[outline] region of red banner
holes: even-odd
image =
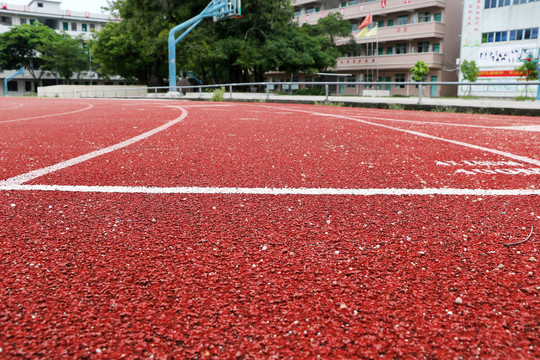
[[[478,77],[517,77],[521,75],[514,70],[495,70],[491,71],[480,71]]]

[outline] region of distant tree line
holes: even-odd
[[[351,25],[338,14],[331,14],[316,25],[305,25],[301,27],[293,20],[293,9],[289,0],[243,0],[242,18],[216,22],[205,20],[177,45],[177,70],[192,70],[205,84],[212,83],[262,81],[265,73],[271,71],[316,73],[335,66],[337,58],[341,55],[335,43],[335,38],[339,36],[350,37]],[[199,14],[208,4],[209,0],[195,0],[179,2],[174,0],[114,0],[110,5],[109,11],[121,18],[120,22],[110,23],[95,35],[92,45],[92,52],[100,74],[104,76],[118,75],[149,86],[164,85],[168,76],[168,54],[167,45],[169,29]]]
[[[27,70],[35,82],[40,86],[43,75],[49,72],[69,83],[74,74],[89,69],[88,50],[83,48],[83,38],[73,38],[64,32],[59,34],[52,29],[39,23],[33,25],[27,24],[13,27],[8,31],[0,34],[0,71],[17,69],[23,67]]]

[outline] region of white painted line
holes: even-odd
[[[468,189],[446,188],[433,188],[415,189],[393,188],[342,189],[330,188],[246,188],[192,187],[136,187],[114,186],[82,186],[60,185],[34,185],[6,184],[0,186],[0,191],[45,191],[68,192],[125,194],[195,194],[214,195],[218,194],[243,195],[296,195],[319,196],[323,195],[342,196],[373,196],[377,195],[392,196],[424,196],[435,195],[458,196],[540,196],[540,189]]]
[[[81,103],[79,104],[89,105],[85,108],[73,111],[60,113],[51,114],[25,118],[15,119],[10,120],[0,121],[0,123],[6,123],[22,121],[36,119],[65,115],[73,114],[91,109],[94,106],[91,104],[85,103]]]
[[[13,110],[24,106],[24,104],[15,104],[17,105],[5,108],[0,107],[0,110],[4,111],[5,110]]]
[[[535,125],[531,126],[526,125],[524,126],[488,126],[469,124],[450,123],[438,122],[423,121],[413,120],[404,120],[398,119],[377,117],[365,116],[351,116],[359,120],[365,119],[386,121],[393,122],[409,123],[413,124],[424,125],[434,125],[456,127],[463,127],[485,129],[515,130],[522,131],[540,131],[540,125],[536,126]]]
[[[181,108],[182,114],[177,118],[163,125],[132,138],[111,146],[95,151],[43,168],[39,169],[17,176],[1,181],[0,182],[0,186],[9,186],[22,184],[31,180],[62,169],[79,164],[80,163],[108,153],[121,149],[158,133],[184,120],[188,113],[185,109]]]
[[[317,116],[330,117],[354,121],[369,125],[380,127],[406,133],[421,137],[445,142],[494,154],[510,158],[515,160],[540,166],[540,160],[538,160],[494,149],[484,147],[460,141],[443,138],[420,132],[412,130],[408,130],[360,119],[354,117],[334,114],[328,114],[305,110],[289,109],[282,108],[275,106],[267,106],[267,107],[280,110],[287,110],[305,113]]]
[[[540,125],[532,125],[530,126],[513,126],[497,127],[497,129],[510,130],[519,131],[523,131],[540,132]]]

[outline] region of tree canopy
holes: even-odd
[[[429,67],[424,61],[420,60],[415,63],[415,65],[411,69],[412,75],[413,73],[412,80],[415,81],[419,82],[421,81],[425,81],[425,79],[429,72]]]
[[[56,72],[67,81],[72,77],[73,73],[88,69],[89,62],[80,46],[80,39],[74,39],[65,34],[58,34],[52,29],[39,23],[31,25],[27,24],[12,27],[9,31],[0,34],[0,70],[16,69],[22,67],[26,68],[34,80],[38,83],[47,70]]]
[[[293,10],[289,0],[243,0],[242,19],[217,22],[205,20],[177,45],[177,65],[180,70],[191,70],[205,83],[253,81],[262,81],[265,73],[272,70],[291,72],[314,72],[324,70],[335,65],[337,58],[340,54],[335,45],[337,37],[350,35],[350,24],[339,15],[331,14],[313,26],[309,25],[299,26],[293,19]],[[99,72],[103,75],[120,75],[126,78],[132,77],[143,83],[153,86],[163,84],[168,75],[167,44],[169,29],[199,14],[210,0],[185,1],[178,5],[172,0],[114,0],[110,9],[121,17],[121,22],[108,24],[101,32],[96,34],[92,47],[94,58],[99,65]]]

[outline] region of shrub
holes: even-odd
[[[216,89],[213,91],[213,95],[210,101],[221,102],[224,100],[224,96],[225,92],[226,91],[224,87],[220,87],[222,88]]]

